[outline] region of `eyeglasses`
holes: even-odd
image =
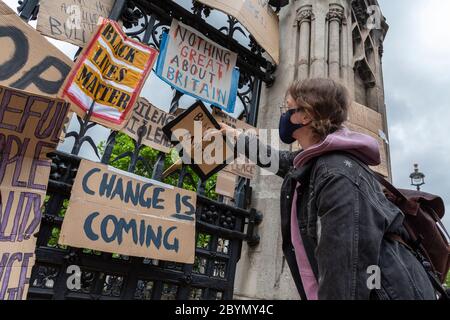
[[[284,101],[279,105],[279,107],[281,114],[285,114],[290,110],[294,109],[297,112],[303,111],[304,109],[300,107],[294,108],[290,108],[287,103],[288,102]]]
[[[285,114],[288,110],[287,102],[285,101],[281,102],[279,105],[279,109],[281,114]]]

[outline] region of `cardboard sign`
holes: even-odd
[[[245,122],[234,118],[226,113],[217,108],[213,108],[212,116],[220,123],[223,123],[233,128],[237,129],[241,129],[250,134],[257,135],[258,129]]]
[[[132,256],[187,263],[193,263],[195,254],[195,220],[196,196],[194,192],[181,189],[119,170],[105,165],[82,160],[74,184],[68,209],[62,226],[59,243],[64,245]]]
[[[182,114],[163,128],[165,134],[182,152],[182,157],[183,163],[190,165],[202,180],[206,180],[229,164],[234,160],[234,146],[226,140],[222,134],[214,135],[207,141],[203,138],[212,129],[220,129],[220,126],[206,108],[202,102],[196,102]]]
[[[126,126],[122,131],[136,141],[139,139],[139,130],[145,130],[142,139],[141,143],[154,149],[161,151],[165,153],[169,153],[172,145],[165,134],[163,132],[162,128],[174,119],[176,116],[165,112],[159,109],[154,106],[144,98],[141,97],[136,103],[132,114]]]
[[[223,171],[222,171],[220,172],[219,172],[217,177],[216,188],[215,190],[217,194],[233,199],[235,195],[236,188],[236,184],[237,176],[231,173]]]
[[[254,179],[257,171],[256,164],[252,162],[243,155],[238,155],[237,159],[233,163],[223,169],[223,170],[244,178],[250,179]],[[244,131],[246,135],[254,136],[258,136],[258,129],[250,125],[243,121],[234,118],[225,113],[220,110],[213,108],[213,117],[220,123],[224,123],[229,126],[236,129],[240,129]]]
[[[34,264],[36,239],[34,235],[38,232],[42,215],[41,210],[45,197],[50,170],[51,161],[46,157],[47,153],[55,150],[58,143],[61,129],[70,105],[62,100],[30,94],[22,91],[0,86],[0,238],[0,299],[17,300],[26,299],[31,271]]]
[[[156,72],[160,78],[179,91],[192,96],[223,109],[230,113],[234,112],[238,86],[239,76],[239,71],[235,68],[238,55],[213,42],[194,29],[179,22],[173,19],[169,33],[163,33],[163,39],[161,45],[161,53],[159,57]]]
[[[255,178],[257,173],[257,168],[256,164],[255,164],[243,156],[241,154],[235,161],[226,167],[225,166],[224,171],[235,174],[236,175],[251,180]]]
[[[68,42],[80,47],[84,47],[96,30],[99,17],[108,18],[114,4],[115,0],[40,0],[39,12],[37,26],[37,30],[43,34],[52,38]]]
[[[388,169],[387,154],[387,150],[386,145],[384,141],[378,134],[360,126],[347,122],[345,125],[352,131],[353,131],[365,134],[370,136],[374,138],[378,141],[380,147],[381,163],[380,165],[375,167],[371,167],[374,171],[379,173],[383,175],[384,177],[388,177],[389,175]]]
[[[272,58],[276,64],[279,64],[279,45],[280,41],[279,32],[279,20],[277,15],[268,4],[269,1],[253,0],[198,0],[198,1],[232,16],[238,20],[251,34],[262,48],[265,49]]]
[[[23,90],[35,94],[47,95],[56,97],[70,70],[73,63],[70,59],[50,43],[47,39],[26,23],[12,10],[7,6],[4,2],[0,1],[0,46],[1,50],[0,59],[0,85],[7,86]]]
[[[153,48],[146,46],[135,40],[129,39],[123,32],[117,22],[104,19],[89,44],[82,52],[70,74],[63,88],[63,94],[73,102],[72,108],[78,115],[83,116],[93,107],[91,121],[99,123],[112,129],[120,130],[125,126],[144,83],[155,61],[158,52]]]

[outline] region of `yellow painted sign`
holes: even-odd
[[[92,108],[91,120],[113,129],[120,130],[126,125],[146,79],[149,74],[158,54],[158,51],[135,40],[128,38],[123,32],[117,22],[104,19],[89,44],[82,52],[70,74],[63,89],[63,96],[69,98],[73,104],[72,108],[78,115],[83,116]]]

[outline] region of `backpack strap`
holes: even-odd
[[[395,187],[380,174],[370,169],[368,165],[364,163],[357,157],[349,153],[346,154],[360,165],[363,169],[376,179],[384,188],[396,197],[394,202],[397,206],[401,207],[402,211],[409,214],[415,215],[418,209],[418,204],[413,202],[409,201],[407,197]]]

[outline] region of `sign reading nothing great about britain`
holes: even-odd
[[[161,45],[161,53],[158,59],[156,74],[163,80],[179,91],[197,98],[205,102],[216,106],[230,113],[234,112],[239,78],[239,72],[236,68],[237,54],[230,51],[211,41],[197,31],[173,19],[169,33],[164,33]]]
[[[52,38],[68,42],[83,48],[96,30],[98,21],[100,17],[108,17],[114,5],[114,0],[40,0],[39,7],[39,12],[37,26],[37,30],[43,34]]]
[[[157,57],[157,50],[144,45],[137,41],[126,37],[117,22],[102,18],[101,24],[89,44],[82,52],[70,74],[63,88],[63,96],[69,98],[73,103],[72,108],[78,115],[83,116],[92,109],[91,120],[113,129],[120,130],[125,126],[145,81]]]

